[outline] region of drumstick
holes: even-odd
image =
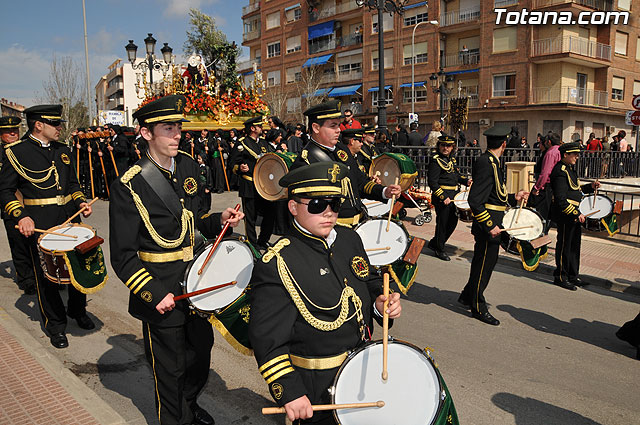
[[[385,247],[373,248],[365,249],[366,252],[381,251],[385,250],[387,251],[391,249],[391,247],[389,246]]]
[[[519,219],[520,214],[523,207],[524,201],[525,201],[524,196],[521,200],[519,207],[519,208],[516,215],[515,224],[517,224]]]
[[[370,202],[364,203],[365,206],[377,204],[384,204],[383,202],[379,201],[374,201]]]
[[[211,287],[198,290],[184,294],[180,295],[174,297],[174,301],[176,301],[195,296],[199,295],[215,290],[229,286],[235,285],[238,281],[233,281],[227,283],[214,286]]]
[[[314,405],[311,406],[313,411],[337,410],[340,409],[365,408],[376,407],[380,408],[385,406],[384,401],[380,401],[374,402],[354,403],[338,404]],[[279,414],[286,413],[285,407],[267,407],[262,409],[262,415]]]
[[[56,236],[61,236],[76,239],[79,237],[76,235],[72,235],[46,230],[35,228],[34,227],[34,231],[39,233],[55,235]],[[14,225],[15,229],[19,229],[19,225]]]
[[[389,212],[386,229],[386,232],[389,232],[390,226],[390,222],[392,215],[396,198],[396,197],[395,193],[392,197],[391,207]],[[398,185],[398,177],[397,178],[396,176],[394,185]]]
[[[592,204],[591,208],[592,206],[594,209],[597,196],[598,189],[597,186],[594,190],[594,194]],[[595,181],[597,184],[598,180],[598,179],[596,179]]]
[[[62,225],[65,225],[69,223],[76,217],[84,211],[90,206],[94,203],[100,198],[97,197],[93,199],[88,203],[88,204],[75,213],[64,222],[63,221]]]
[[[382,379],[386,381],[388,378],[388,372],[387,368],[388,358],[388,329],[389,315],[387,311],[388,306],[389,302],[389,274],[385,273],[383,276],[383,295],[387,298],[384,302],[383,309],[383,360]]]
[[[585,215],[585,219],[587,217],[589,217],[601,211],[599,210],[595,210],[597,211],[594,211]]]
[[[206,266],[220,243],[230,225],[231,224],[227,221],[222,230],[215,241],[212,248],[206,258],[201,267],[198,271],[198,275],[202,274]],[[238,203],[234,209],[236,212],[240,210],[240,204]]]
[[[512,228],[500,229],[501,233],[503,231],[512,231],[526,229],[532,228],[535,226],[531,225],[527,225],[529,226],[514,227]]]

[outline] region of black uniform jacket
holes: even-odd
[[[189,263],[181,260],[160,263],[142,261],[138,255],[139,251],[150,253],[161,253],[174,252],[192,244],[189,228],[180,246],[172,249],[163,248],[155,242],[143,220],[140,212],[134,201],[132,192],[125,184],[127,180],[149,215],[152,227],[162,238],[176,240],[183,231],[179,215],[177,219],[147,182],[139,173],[139,167],[134,166],[111,185],[110,220],[110,250],[112,267],[118,276],[130,290],[129,313],[140,320],[163,326],[178,326],[184,323],[189,310],[187,300],[178,301],[174,310],[161,314],[154,308],[169,292],[178,295],[182,293],[181,283]],[[159,166],[148,157],[148,153],[137,164],[143,161],[151,161],[167,179],[186,209],[194,214],[195,225],[205,237],[212,238],[221,231],[220,214],[207,214],[208,206],[202,205],[200,193],[204,190],[199,182],[199,169],[197,164],[188,154],[181,152],[175,157],[175,168],[173,173]]]
[[[247,136],[240,139],[234,148],[233,172],[239,176],[239,197],[253,198],[258,196],[253,181],[253,173],[257,161],[263,154],[267,152],[266,142],[261,138],[256,140],[249,136]],[[241,164],[246,164],[250,169],[246,172],[242,172],[239,168]]]
[[[60,224],[79,209],[79,204],[86,201],[85,196],[82,192],[76,176],[75,165],[72,161],[72,155],[67,145],[60,142],[51,142],[48,148],[43,147],[39,141],[29,135],[24,139],[5,146],[6,157],[0,173],[0,203],[5,213],[9,215],[17,223],[21,219],[28,216],[32,218],[38,228],[47,229]],[[37,205],[27,205],[23,207],[18,201],[15,194],[16,190],[20,190],[25,200],[51,199],[56,198],[60,200],[59,204]],[[56,185],[56,175],[59,179]]]
[[[560,221],[569,222],[578,220],[580,212],[578,207],[584,193],[592,193],[594,190],[590,183],[585,184],[581,186],[576,172],[573,166],[568,165],[560,160],[554,167],[550,175],[550,181],[553,193],[553,199],[551,213],[553,221]]]
[[[373,158],[377,157],[379,154],[375,146],[375,145],[363,142],[359,155],[360,159],[360,163],[365,167],[365,173],[368,173],[372,162]]]
[[[455,158],[447,157],[437,152],[429,163],[427,176],[429,185],[435,199],[443,201],[447,198],[453,199],[458,190],[457,189],[458,184],[466,185],[469,179],[465,176],[461,176],[456,164]]]
[[[472,234],[479,236],[486,236],[491,229],[496,225],[501,226],[506,208],[510,205],[515,205],[515,196],[507,193],[499,160],[493,153],[486,151],[476,159],[473,166],[472,173],[473,184],[470,189],[468,201],[474,217],[474,221],[472,225]]]
[[[362,342],[361,325],[354,314],[354,303],[349,299],[346,321],[335,330],[320,330],[310,324],[300,311],[305,309],[315,319],[333,323],[338,317],[341,310],[341,295],[347,286],[353,290],[361,302],[363,321],[371,330],[374,300],[382,291],[382,279],[369,271],[368,258],[359,236],[352,229],[336,226],[337,238],[329,248],[325,240],[309,234],[294,221],[289,233],[264,255],[254,268],[251,283],[251,311],[249,327],[250,338],[259,369],[264,378],[275,401],[281,406],[306,394],[312,404],[327,403],[330,397],[327,388],[331,385],[338,368],[313,370],[295,366],[290,355],[312,358],[333,356],[354,349]],[[289,276],[282,268],[287,268],[295,281],[291,283],[298,295],[293,298],[281,276]],[[336,307],[322,310],[317,307]],[[381,321],[376,314],[376,320]]]
[[[386,201],[383,196],[384,186],[377,184],[370,180],[366,174],[362,172],[356,160],[345,145],[340,142],[337,143],[333,151],[326,147],[312,140],[310,140],[305,146],[300,154],[294,162],[291,168],[292,170],[312,163],[324,161],[332,161],[345,164],[349,169],[348,177],[355,199],[355,204],[347,197],[340,208],[339,217],[353,217],[363,211],[363,206],[360,198],[364,197],[375,200],[382,201]]]

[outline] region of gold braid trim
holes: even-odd
[[[580,183],[579,179],[577,179],[577,184],[574,184],[573,179],[572,181],[571,177],[566,168],[563,168],[563,170],[567,176],[568,181],[571,188],[571,189],[576,190],[581,190]]]
[[[496,190],[498,197],[501,201],[506,203],[508,199],[508,195],[506,190],[506,186],[499,180],[497,168],[496,164],[492,161],[491,160],[491,164],[493,168],[496,188]]]
[[[121,178],[121,182],[125,184],[129,183],[130,180],[141,171],[141,167],[138,165],[133,165],[132,167],[125,172]]]
[[[267,263],[275,256],[277,259],[277,269],[282,282],[305,321],[315,328],[322,331],[332,331],[337,329],[350,320],[355,316],[358,321],[362,321],[363,317],[362,310],[362,301],[357,295],[352,287],[345,285],[337,304],[331,307],[322,307],[312,302],[296,282],[291,272],[279,252],[282,248],[290,244],[289,239],[282,239],[277,243],[275,247],[269,249],[262,259],[263,262]],[[316,318],[308,309],[302,297],[317,309],[328,311],[333,310],[340,307],[340,312],[337,319],[331,322],[321,320]],[[355,310],[353,314],[349,316],[349,299],[353,303]]]
[[[442,160],[438,157],[435,157],[436,160],[438,164],[444,171],[448,172],[448,173],[452,171],[453,167],[453,162],[448,162],[448,166],[446,162]]]
[[[43,170],[37,171],[26,168],[20,164],[10,148],[6,148],[6,155],[9,161],[18,174],[38,188],[44,190],[59,186],[59,177],[54,161],[51,166]],[[54,182],[52,185],[45,187],[38,186],[38,183],[43,183],[51,177],[53,172],[54,178]],[[35,174],[41,174],[46,173],[43,177],[38,179],[28,176],[27,172]]]

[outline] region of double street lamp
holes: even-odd
[[[140,74],[142,74],[143,84],[145,91],[150,90],[153,96],[155,91],[153,85],[153,70],[161,71],[164,79],[169,69],[173,62],[173,49],[166,43],[162,43],[164,44],[161,50],[163,60],[157,60],[154,52],[157,39],[152,36],[152,33],[148,33],[148,37],[144,39],[146,52],[146,59],[136,64],[137,45],[133,44],[133,40],[129,40],[129,43],[125,47],[128,57],[133,69],[139,71],[136,75],[137,76],[136,91],[138,93],[140,89]],[[149,71],[149,88],[147,88],[146,79],[146,72]]]
[[[444,118],[444,101],[445,97],[450,93],[450,90],[446,87],[445,83],[451,82],[454,80],[453,76],[449,76],[445,74],[442,68],[442,63],[439,70],[437,73],[432,73],[429,78],[433,92],[439,94],[439,99],[440,119]]]

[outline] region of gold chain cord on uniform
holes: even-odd
[[[356,316],[359,323],[363,320],[362,307],[362,302],[355,292],[353,288],[346,285],[341,294],[339,302],[335,305],[331,307],[322,307],[312,302],[300,287],[293,276],[286,263],[278,251],[284,246],[289,244],[288,239],[283,239],[274,248],[270,248],[267,254],[271,254],[262,260],[267,262],[275,255],[277,259],[277,266],[280,277],[285,287],[289,293],[294,303],[305,321],[315,328],[322,331],[332,331],[337,329]],[[341,307],[339,315],[337,319],[331,322],[321,320],[312,315],[300,296],[300,293],[313,306],[321,310],[327,311],[336,309],[339,305]],[[351,299],[355,309],[354,313],[348,317],[349,303],[349,299]]]
[[[44,190],[59,186],[59,176],[54,162],[50,167],[40,171],[31,170],[25,167],[20,164],[10,148],[6,149],[6,156],[18,174],[38,188]],[[52,185],[45,187],[39,186],[38,183],[43,183],[49,179],[52,173],[54,174],[54,182]],[[27,171],[34,174],[48,173],[45,176],[39,179],[33,178],[27,175]]]
[[[498,173],[497,170],[497,166],[492,161],[492,164],[494,172],[494,176],[498,198],[503,202],[507,202],[508,198],[508,193],[507,195],[506,186],[499,179]]]
[[[577,179],[577,186],[572,180],[570,174],[569,174],[567,169],[562,170],[566,173],[569,184],[572,190],[581,190],[580,183],[579,179]]]
[[[450,172],[452,171],[453,167],[453,161],[449,161],[448,165],[443,165],[444,163],[444,161],[439,158],[435,158],[438,163],[443,170],[449,173]]]

